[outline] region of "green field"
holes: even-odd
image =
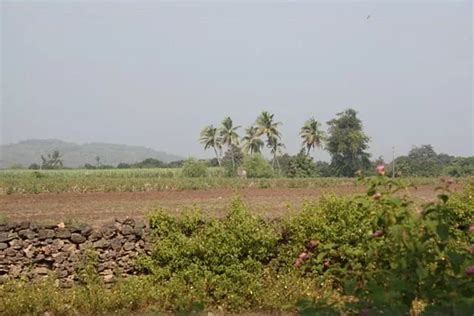
[[[157,168],[153,169],[124,169],[102,170],[45,170],[41,171],[25,170],[0,170],[0,194],[60,192],[74,192],[78,193],[91,192],[143,192],[171,190],[230,188],[230,189],[253,188],[315,188],[339,185],[348,185],[355,184],[357,180],[353,178],[278,178],[256,179],[245,179],[225,177],[222,168],[209,168],[208,177],[202,178],[185,178],[181,176],[181,170],[177,168]],[[437,178],[405,178],[404,182],[416,185],[435,184],[439,182]],[[465,181],[462,177],[459,181]]]

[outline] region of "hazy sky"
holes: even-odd
[[[474,155],[473,128],[473,50],[472,27],[473,8],[470,1],[372,2],[339,1],[335,2],[183,2],[133,1],[123,2],[89,1],[1,1],[1,140],[3,144],[33,138],[56,138],[77,142],[107,142],[146,146],[184,156],[212,157],[212,151],[205,153],[198,142],[199,132],[206,124],[217,124],[226,116],[231,116],[237,125],[248,127],[262,110],[271,111],[282,123],[283,140],[291,154],[301,146],[298,133],[303,121],[312,116],[324,123],[344,109],[351,107],[359,111],[366,133],[371,137],[370,150],[374,157],[382,155],[389,161],[393,145],[399,154],[405,154],[413,145],[433,144],[437,151],[458,155]],[[325,154],[316,151],[316,156],[326,158]]]

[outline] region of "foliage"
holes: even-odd
[[[204,128],[201,132],[200,137],[200,142],[204,145],[204,149],[213,148],[219,166],[221,165],[220,158],[220,154],[222,150],[222,140],[218,129],[212,125],[209,125]]]
[[[180,160],[168,162],[165,162],[161,160],[153,158],[147,158],[142,161],[135,163],[126,163],[122,162],[117,165],[116,169],[137,169],[137,168],[141,169],[164,168],[178,168],[182,167],[185,161],[184,160]],[[86,164],[85,167],[87,169],[113,169],[113,167],[108,165],[105,168],[103,164],[100,168],[95,168],[91,164]]]
[[[140,162],[132,165],[135,168],[162,168],[167,167],[167,164],[164,162],[158,159],[151,158],[147,158]]]
[[[259,128],[255,126],[251,126],[244,131],[246,131],[246,135],[242,138],[243,144],[244,142],[243,150],[245,153],[250,154],[260,154],[262,149],[264,145],[264,143],[259,137]]]
[[[306,154],[304,149],[301,149],[298,155],[292,157],[290,161],[289,160],[289,165],[286,176],[293,178],[303,178],[312,177],[316,176],[316,167],[314,161],[313,163],[313,158]]]
[[[182,168],[182,175],[185,177],[193,178],[206,177],[208,173],[207,172],[207,163],[202,161],[200,161],[193,159],[189,159],[189,160],[185,162]]]
[[[438,162],[438,156],[431,145],[423,145],[419,147],[415,147],[411,149],[407,156],[403,156],[399,157],[395,160],[396,168],[399,171],[403,174],[417,176],[439,176],[441,172],[441,166]]]
[[[433,176],[446,175],[458,177],[461,176],[469,176],[474,175],[474,157],[455,157],[444,154],[443,153],[437,154],[431,145],[422,145],[418,147],[413,147],[406,156],[400,156],[395,159],[395,163],[396,171],[406,176]]]
[[[474,157],[456,157],[451,160],[451,163],[444,168],[443,173],[448,175],[451,176],[457,177],[468,176],[474,176]]]
[[[51,153],[47,154],[47,158],[42,155],[41,156],[42,163],[41,165],[41,169],[59,169],[63,167],[63,165],[62,156],[58,150],[55,150]]]
[[[365,135],[362,129],[362,121],[357,117],[357,113],[354,109],[349,109],[336,115],[338,116],[326,123],[329,125],[328,137],[326,144],[326,150],[331,154],[331,167],[335,176],[353,177],[358,170],[368,169],[370,165],[369,159],[370,155],[366,151],[368,148],[369,137]]]
[[[84,165],[84,169],[89,169],[87,170],[96,169],[114,169],[114,166],[103,164],[93,165],[91,164],[87,163]]]
[[[307,149],[307,154],[309,155],[311,150],[317,147],[320,148],[325,138],[325,133],[322,131],[320,129],[321,124],[313,118],[306,121],[304,125],[301,129],[300,134],[301,138],[303,139],[302,146]]]
[[[222,145],[226,145],[230,154],[232,166],[235,170],[236,165],[236,161],[235,156],[234,149],[239,143],[239,136],[237,130],[241,126],[234,126],[231,117],[226,117],[222,122],[219,131],[220,141]]]
[[[329,163],[328,163],[324,161],[316,161],[315,166],[315,172],[318,177],[331,177],[332,171]]]
[[[258,297],[263,290],[262,286],[258,280],[262,277],[264,265],[275,255],[278,236],[276,232],[258,218],[251,216],[238,199],[234,200],[228,215],[222,219],[211,219],[204,221],[195,214],[189,214],[180,220],[160,211],[151,217],[150,224],[155,236],[157,245],[154,249],[150,259],[143,261],[144,268],[151,272],[159,282],[175,283],[185,287],[190,287],[198,300],[203,302],[207,305],[220,305],[227,309],[249,308],[257,303],[254,297]]]
[[[263,156],[258,154],[250,155],[245,156],[242,165],[243,169],[247,172],[247,177],[252,178],[269,178],[273,177],[274,172],[271,166],[267,160]]]
[[[32,163],[28,168],[28,169],[33,170],[39,170],[41,168],[40,165],[36,163]]]
[[[46,193],[73,192],[77,193],[94,192],[141,192],[173,190],[203,189],[218,188],[238,189],[247,188],[317,188],[341,185],[353,185],[357,182],[352,178],[303,178],[243,179],[226,177],[226,169],[213,167],[207,169],[208,177],[204,178],[184,178],[180,168],[127,169],[99,170],[43,170],[39,171],[31,170],[0,170],[0,194],[37,193]],[[437,183],[438,179],[418,177],[403,179],[416,185],[432,184]],[[468,181],[468,178],[461,178],[457,180],[461,183]]]
[[[362,197],[352,202],[356,207],[350,214],[365,213],[366,217],[360,219],[360,224],[356,226],[360,231],[361,240],[345,240],[354,250],[359,248],[358,255],[346,260],[353,252],[345,253],[338,249],[336,258],[330,256],[324,276],[337,282],[344,295],[353,296],[355,301],[345,304],[347,309],[369,315],[387,314],[409,315],[418,304],[422,303],[422,311],[428,315],[458,315],[470,314],[474,307],[474,289],[468,266],[473,262],[472,250],[469,245],[472,240],[468,229],[462,223],[474,223],[474,213],[462,211],[462,204],[467,202],[473,207],[472,192],[466,194],[471,197],[468,202],[465,195],[458,198],[454,205],[449,202],[449,183],[440,189],[439,201],[427,204],[419,215],[415,212],[412,202],[406,197],[394,194],[401,188],[396,183],[382,176],[368,181],[369,187],[367,194],[370,199]],[[330,304],[312,303],[307,301],[300,305],[301,312],[332,310]],[[341,227],[337,237],[344,236],[351,226],[349,222],[345,229]],[[308,269],[315,268],[310,258],[307,265]],[[324,263],[316,262],[316,267],[324,268]],[[323,252],[318,254],[317,259],[327,255]]]
[[[225,175],[229,177],[233,177],[237,175],[237,170],[239,166],[241,166],[244,159],[244,155],[241,149],[236,145],[232,145],[225,153],[222,159],[222,166],[224,167],[225,171]]]
[[[272,166],[276,164],[280,173],[281,173],[281,169],[276,155],[282,154],[282,149],[286,147],[284,145],[281,141],[281,134],[278,128],[282,123],[274,121],[274,114],[270,114],[268,111],[264,111],[258,116],[255,124],[258,129],[258,136],[265,135],[267,138],[266,145],[270,150],[271,154],[273,155]]]
[[[267,221],[251,214],[238,198],[233,201],[227,214],[219,218],[207,218],[197,210],[186,211],[177,216],[160,210],[149,215],[154,245],[151,256],[141,258],[139,264],[148,275],[130,277],[110,286],[104,285],[91,269],[94,265],[87,265],[78,283],[70,289],[59,289],[51,279],[35,282],[11,281],[0,286],[0,315],[34,314],[85,315],[110,314],[158,314],[166,312],[185,313],[204,311],[239,312],[281,311],[296,312],[307,315],[471,315],[474,307],[472,232],[474,200],[474,183],[466,186],[465,192],[451,194],[449,190],[451,181],[447,180],[440,186],[439,200],[428,204],[421,209],[402,193],[399,183],[381,175],[360,180],[368,185],[367,194],[351,198],[328,195],[319,200],[305,203],[301,211],[276,221]]]

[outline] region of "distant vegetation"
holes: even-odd
[[[411,149],[408,154],[387,162],[381,157],[373,160],[368,152],[370,138],[364,133],[362,121],[357,117],[357,113],[352,108],[337,114],[332,120],[327,122],[328,131],[323,131],[321,122],[312,117],[305,122],[300,130],[301,149],[295,156],[285,152],[285,146],[281,140],[282,136],[280,130],[282,123],[276,120],[273,114],[264,111],[256,119],[254,124],[245,129],[244,137],[239,135],[240,126],[236,125],[230,117],[226,117],[218,127],[209,124],[201,131],[199,139],[205,149],[212,150],[216,158],[205,160],[185,160],[141,147],[101,144],[78,145],[56,141],[29,141],[14,145],[4,146],[3,160],[14,152],[21,157],[19,148],[30,148],[24,152],[27,157],[35,152],[41,162],[29,164],[28,169],[38,170],[61,169],[77,164],[69,161],[72,154],[94,149],[86,155],[89,162],[76,166],[81,169],[115,169],[178,168],[187,166],[182,175],[191,177],[224,176],[230,177],[269,178],[279,177],[296,178],[331,177],[353,177],[361,173],[368,175],[373,174],[374,166],[384,164],[392,177],[432,177],[445,176],[462,177],[474,175],[474,157],[456,157],[441,153],[436,153],[432,145],[422,145]],[[326,150],[331,156],[330,162],[316,161],[310,154],[314,149]],[[136,158],[144,155],[165,156],[161,159],[148,156],[134,162],[118,161],[133,154]],[[207,172],[206,168],[223,167],[220,172]],[[27,167],[17,163],[10,169],[23,169]],[[198,172],[190,172],[190,165],[202,169]],[[53,148],[47,152],[44,148]],[[271,158],[267,160],[265,154]]]
[[[240,126],[235,126],[231,118],[227,117],[223,120],[220,126],[208,125],[201,131],[200,142],[204,145],[204,149],[213,149],[218,165],[226,168],[226,174],[230,176],[239,174],[239,169],[257,168],[255,163],[261,158],[250,159],[244,158],[250,156],[261,156],[265,146],[272,158],[270,159],[271,171],[246,173],[250,177],[287,177],[295,178],[318,177],[353,177],[361,173],[372,174],[374,166],[383,164],[391,167],[393,177],[408,176],[436,177],[441,175],[460,176],[469,176],[474,175],[474,157],[455,157],[444,154],[437,154],[431,145],[424,145],[412,148],[408,155],[398,157],[393,161],[387,163],[381,158],[371,161],[368,151],[370,138],[363,132],[363,125],[355,110],[349,109],[338,114],[331,120],[327,122],[328,132],[322,131],[322,124],[314,118],[308,119],[301,128],[300,135],[302,142],[301,151],[293,156],[283,152],[286,146],[281,142],[281,133],[279,129],[282,123],[275,120],[274,115],[264,111],[257,118],[254,124],[245,129],[245,134],[241,139],[238,133]],[[330,163],[319,161],[315,162],[310,155],[311,151],[318,148],[327,150],[331,157]],[[247,161],[247,165],[242,165],[243,161]],[[263,162],[257,163],[263,168]],[[222,155],[224,147],[227,151]]]

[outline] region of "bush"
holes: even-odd
[[[38,170],[40,169],[40,165],[36,163],[33,163],[29,165],[28,169],[33,170]]]
[[[300,149],[302,150],[295,156],[293,156],[289,162],[289,167],[287,172],[287,176],[291,178],[298,178],[315,177],[316,173],[315,163],[313,162],[313,158],[306,154],[304,149]]]
[[[182,176],[191,178],[206,177],[207,175],[207,166],[206,162],[200,161],[193,159],[188,159],[184,164],[182,168]]]
[[[205,222],[198,213],[191,213],[179,218],[173,217],[163,212],[159,212],[151,216],[150,226],[154,233],[158,247],[155,247],[150,259],[143,262],[143,266],[157,278],[157,282],[173,283],[176,288],[190,289],[188,301],[182,301],[183,306],[190,304],[193,297],[210,305],[219,305],[231,310],[249,308],[258,304],[257,298],[264,289],[259,281],[263,274],[264,266],[275,255],[278,236],[277,232],[268,225],[261,219],[253,216],[244,208],[240,200],[236,199],[232,203],[229,214],[224,219],[210,219]],[[186,295],[182,295],[181,300],[186,300]]]
[[[263,156],[255,154],[256,155],[251,155],[245,156],[243,162],[242,167],[247,173],[247,177],[252,178],[270,178],[274,176],[273,170],[271,166],[267,160],[263,158]]]

